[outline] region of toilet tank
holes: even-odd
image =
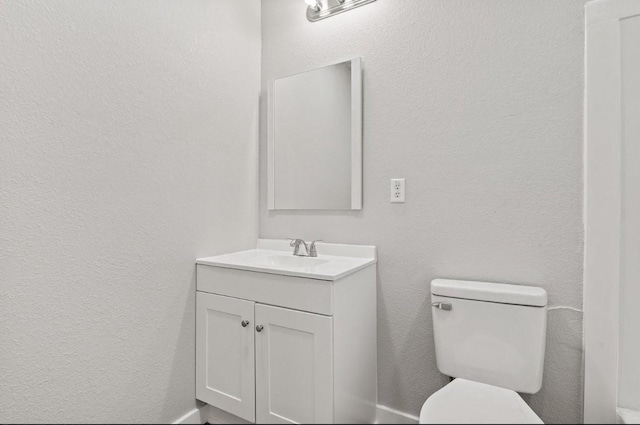
[[[479,282],[437,279],[431,282],[432,307],[435,345],[438,369],[445,375],[488,384],[524,393],[534,394],[541,390],[545,350],[547,313],[547,294],[545,290],[537,287]]]

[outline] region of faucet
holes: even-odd
[[[316,245],[317,242],[322,242],[321,240],[317,240],[312,242],[308,245],[303,239],[296,239],[290,238],[290,246],[294,248],[293,255],[303,257],[310,257],[314,258],[318,256]],[[306,254],[301,254],[300,251],[301,245],[303,245],[305,249]]]

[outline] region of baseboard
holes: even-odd
[[[384,406],[378,404],[376,415],[376,424],[402,424],[411,425],[419,423],[419,418],[415,416]]]
[[[179,419],[172,424],[187,425],[192,425],[203,424],[207,422],[208,416],[209,406],[205,405],[194,409],[183,416]]]
[[[190,425],[203,424],[207,422],[214,424],[247,424],[247,422],[212,406],[204,405],[193,410],[174,422],[174,424],[181,425]],[[413,425],[419,423],[419,418],[415,416],[384,406],[378,405],[376,410],[376,424],[388,424]]]

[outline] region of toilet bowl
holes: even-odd
[[[516,392],[486,384],[479,383],[463,379],[456,379],[434,394],[424,403],[420,415],[420,424],[542,424],[542,421]]]
[[[517,393],[535,394],[541,389],[543,376],[547,314],[547,293],[541,288],[517,285],[435,279],[431,285],[432,314],[437,365],[441,373],[455,379],[428,399],[421,410],[420,424],[468,424],[500,423],[539,424],[544,423]]]

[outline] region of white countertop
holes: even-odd
[[[338,280],[358,271],[377,262],[376,246],[349,245],[317,243],[318,258],[298,257],[294,256],[288,240],[272,240],[260,239],[255,249],[195,260],[197,264],[218,267],[314,279],[332,281]]]

